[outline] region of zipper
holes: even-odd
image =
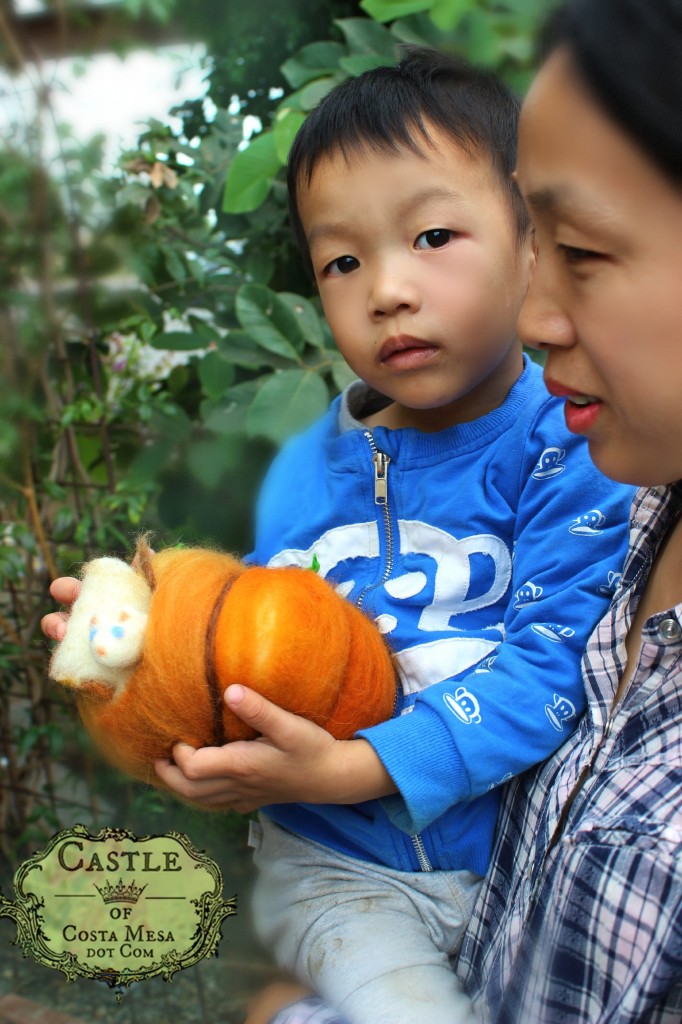
[[[389,456],[377,448],[374,437],[368,429],[364,434],[371,450],[374,476],[374,502],[381,510],[381,519],[383,526],[385,542],[385,560],[384,571],[381,578],[376,582],[365,587],[356,600],[356,605],[361,608],[368,592],[386,583],[390,577],[394,567],[394,535],[390,512],[388,484],[388,469],[391,460]]]
[[[417,834],[410,836],[415,852],[419,861],[420,869],[425,872],[432,872],[433,868],[426,852],[421,835]]]
[[[394,533],[390,513],[388,482],[388,472],[390,457],[378,449],[371,431],[367,430],[364,434],[372,452],[372,461],[374,469],[374,504],[382,509],[385,543],[385,563],[383,575],[380,580],[365,587],[357,599],[356,604],[360,609],[368,592],[386,583],[392,574],[394,563]],[[413,834],[410,838],[419,863],[420,871],[432,873],[433,869],[420,834]],[[398,695],[396,692],[396,705],[397,706]]]

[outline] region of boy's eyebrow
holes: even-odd
[[[403,202],[397,204],[395,213],[399,216],[403,216],[415,209],[427,204],[432,201],[443,200],[464,204],[465,197],[453,189],[440,186],[432,186],[420,190],[407,197]],[[320,239],[337,237],[347,231],[347,224],[342,221],[317,224],[312,227],[307,237],[307,241],[309,248]]]

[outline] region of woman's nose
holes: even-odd
[[[528,291],[519,316],[518,325],[518,333],[524,345],[528,347],[543,350],[559,346],[563,347],[573,344],[574,338],[573,326],[567,311],[566,304],[561,297],[559,283],[544,264],[543,257],[539,256],[532,272]]]

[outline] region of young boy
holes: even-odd
[[[609,601],[624,554],[631,489],[605,480],[590,463],[585,443],[565,429],[561,402],[546,394],[538,367],[525,359],[514,329],[534,261],[527,217],[510,177],[515,161],[518,103],[494,77],[429,51],[409,51],[397,67],[373,70],[336,88],[307,119],[294,143],[288,168],[293,228],[311,265],[334,340],[358,378],[321,421],[285,447],[271,469],[260,500],[254,561],[272,565],[320,563],[320,572],[375,620],[393,648],[400,682],[394,718],[343,744],[342,772],[308,772],[305,785],[288,784],[286,771],[274,771],[255,852],[260,874],[255,895],[257,929],[282,966],[316,989],[353,1024],[451,1024],[471,1017],[451,967],[491,852],[501,783],[548,756],[571,733],[585,705],[579,663],[588,635]],[[233,750],[216,751],[212,780],[184,783],[178,766],[159,771],[177,791],[221,804],[220,780],[231,775]],[[238,744],[242,768],[264,745]]]

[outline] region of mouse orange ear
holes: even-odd
[[[135,554],[131,565],[143,576],[152,590],[156,589],[156,581],[153,566],[153,560],[154,552],[149,543],[151,536],[151,532],[141,534],[137,541]]]

